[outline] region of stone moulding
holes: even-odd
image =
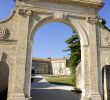
[[[89,0],[44,0],[47,1],[54,2],[67,3],[68,4],[69,3],[73,4],[74,3],[82,3],[89,4],[98,5],[102,5],[102,1]],[[43,0],[41,0],[41,1],[42,1]]]
[[[17,40],[0,40],[0,44],[9,45],[17,45]]]
[[[105,4],[101,1],[103,0],[33,0],[33,2],[37,2],[36,3],[40,1],[42,2],[43,1],[48,2],[52,2],[56,3],[54,2],[61,4],[74,5],[74,4],[77,5],[75,4],[88,7],[93,7],[99,9]],[[26,2],[30,2],[30,0],[18,0],[19,2],[23,2],[21,1]]]

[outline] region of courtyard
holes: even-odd
[[[57,85],[48,83],[48,82],[44,77],[39,75],[38,77],[37,75],[31,86],[32,87],[31,90],[31,94],[33,99],[31,100],[80,100],[81,94],[79,93],[72,92],[73,89],[74,91],[74,87],[73,86],[63,85]]]

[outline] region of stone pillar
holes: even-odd
[[[98,56],[99,56],[98,53],[98,45],[97,47],[98,43],[98,37],[97,39],[98,31],[98,24],[99,22],[97,18],[95,18],[89,17],[88,20],[87,24],[88,30],[89,45],[88,51],[89,55],[89,77],[88,76],[90,85],[89,99],[92,100],[101,100],[102,96],[101,98],[101,93],[98,91],[100,91],[99,88],[99,83],[100,85],[99,80],[99,66],[98,59],[99,61]]]
[[[16,55],[12,55],[16,50],[15,49],[11,52],[13,52],[10,56],[9,54],[7,58],[9,59],[7,59],[9,67],[9,77],[8,81],[9,79],[8,84],[8,89],[7,100],[14,100],[12,98],[14,94],[14,90],[15,80],[16,77],[15,77],[16,63]],[[14,52],[14,50],[15,50],[15,51]]]
[[[15,76],[14,80],[15,78],[14,83],[14,92],[13,97],[9,100],[25,100],[24,89],[25,74],[25,70],[26,58],[26,53],[23,52],[25,47],[26,49],[27,47],[26,45],[26,47],[23,45],[20,46],[20,44],[17,49],[19,50],[17,50],[16,61],[16,65]],[[19,47],[20,49],[18,49]],[[21,49],[22,47],[23,49]]]
[[[24,92],[27,99],[25,100],[30,100],[31,99],[30,95],[31,89],[31,76],[32,62],[32,48],[33,40],[32,42],[28,42],[27,51],[26,63],[25,70],[25,87]]]
[[[25,57],[21,55],[23,54],[20,55],[21,51],[20,53],[20,50],[18,56],[14,55],[8,56],[9,62],[8,60],[10,68],[9,81],[8,92],[8,96],[7,100],[25,100],[25,99],[24,90],[23,92],[24,88],[24,78],[25,72],[24,74],[25,62]],[[16,53],[16,49],[15,51],[12,51]],[[14,71],[11,71],[12,70]]]
[[[15,75],[14,90],[14,94],[11,100],[26,100],[27,97],[29,95],[28,92],[24,91],[25,87],[25,82],[26,82],[25,78],[26,74],[27,74],[25,70],[26,69],[27,61],[26,63],[27,58],[28,54],[27,56],[28,45],[27,43],[28,39],[28,35],[29,21],[31,15],[31,11],[24,9],[17,9],[16,12],[16,17],[18,20],[15,25],[16,25],[16,26],[18,30],[14,32],[16,32],[17,41],[16,50],[16,68]],[[25,94],[25,92],[28,94],[28,95]]]
[[[88,100],[89,90],[89,74],[88,69],[89,71],[88,64],[88,46],[82,45],[81,46],[81,81],[80,86],[81,84],[82,95],[81,100]]]
[[[104,90],[104,100],[107,100],[107,85],[106,81],[107,83],[106,76],[106,67],[104,67],[104,88],[103,86]]]

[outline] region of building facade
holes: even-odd
[[[67,64],[68,60],[65,58],[53,58],[55,59],[47,58],[36,58],[32,60],[32,70],[34,70],[35,74],[44,74],[59,75],[70,75],[70,70],[67,66]]]

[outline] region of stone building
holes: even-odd
[[[55,59],[47,58],[34,58],[32,61],[32,70],[36,71],[35,72],[35,74],[45,74],[60,75],[70,75],[70,70],[67,66],[68,59],[64,58],[53,58]]]
[[[52,73],[51,62],[50,64],[51,60],[50,59],[40,58],[34,58],[32,61],[32,70],[36,71],[35,72],[35,74],[48,74]]]

